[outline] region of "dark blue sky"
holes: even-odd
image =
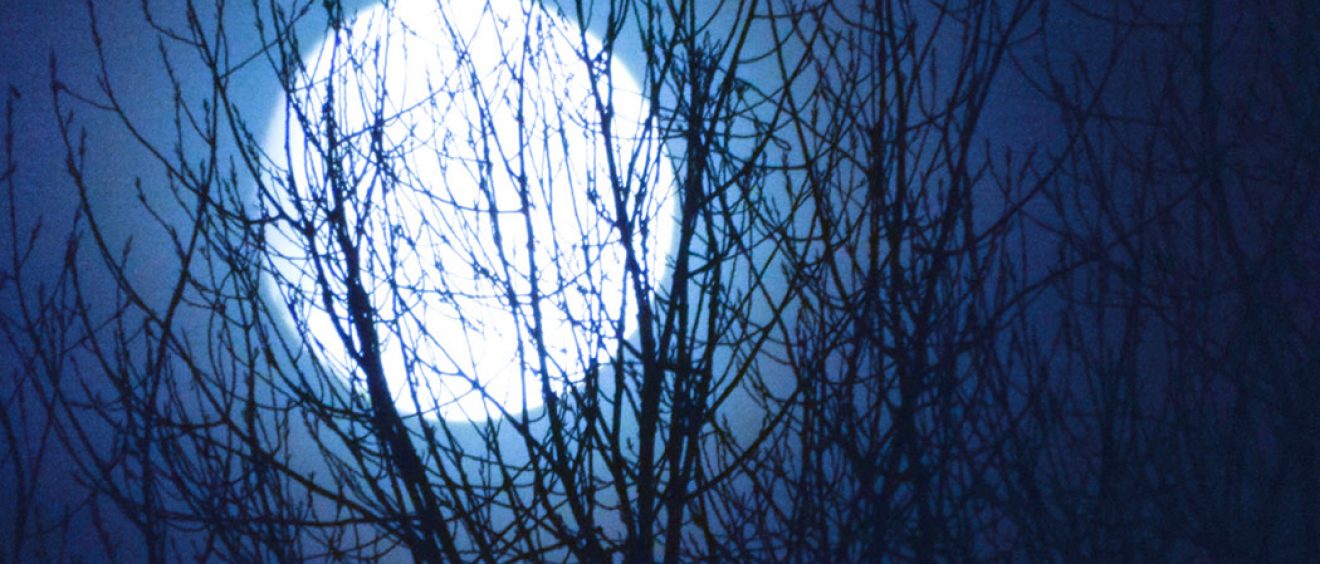
[[[1220,511],[1215,519],[1270,521],[1273,483],[1250,472],[1276,472],[1287,491],[1315,494],[1319,446],[1298,422],[1320,422],[1315,374],[1315,312],[1320,306],[1315,186],[1320,117],[1313,23],[1320,18],[1304,1],[1282,16],[1257,3],[1222,1],[1218,26],[1197,37],[1187,7],[1212,5],[1189,1],[1152,2],[1139,25],[1073,10],[1091,4],[1055,2],[1039,22],[1051,51],[1039,51],[1034,37],[1002,64],[977,136],[977,157],[1013,151],[1018,165],[1033,149],[1041,168],[1065,146],[1067,115],[1035,86],[1104,108],[1045,191],[1056,197],[1031,201],[1019,233],[1029,276],[1041,276],[1080,256],[1089,262],[1050,290],[1032,296],[1029,316],[1010,338],[1027,340],[1050,359],[1038,367],[1061,399],[1058,421],[1077,416],[1077,427],[1037,435],[1048,463],[1023,458],[1022,472],[1054,479],[1041,513],[1057,520],[1035,532],[1063,547],[1052,555],[1104,554],[1074,543],[1110,514],[1074,522],[1073,515],[1104,505],[1104,498],[1070,504],[1069,492],[1084,497],[1106,487],[1127,488],[1123,503],[1144,508],[1119,515],[1117,530],[1146,531],[1181,526],[1157,515],[1165,502],[1193,522],[1189,507]],[[75,137],[86,132],[86,169],[92,205],[113,245],[135,241],[130,272],[147,292],[166,292],[176,267],[165,236],[138,199],[138,178],[146,201],[168,203],[163,170],[128,127],[165,152],[173,151],[173,92],[160,57],[157,34],[143,21],[140,0],[97,1],[95,7],[106,65],[103,77],[86,6],[81,0],[32,2],[0,1],[0,88],[12,94],[14,159],[13,199],[0,192],[0,273],[9,271],[14,227],[22,241],[39,221],[44,227],[24,276],[28,289],[57,272],[78,201],[52,102],[52,70],[67,90],[101,102],[103,81],[108,79],[130,122],[64,95]],[[259,57],[233,75],[231,87],[252,131],[262,133],[281,92],[267,62]],[[1110,415],[1088,416],[1125,391],[1139,413],[1124,421],[1135,426],[1149,417],[1160,425],[1126,428],[1134,439],[1114,447]],[[170,49],[184,98],[195,104],[207,92],[209,76],[186,49]],[[52,450],[43,502],[55,507],[78,500],[66,458]],[[1215,559],[1219,539],[1266,530],[1231,524],[1184,534]],[[1240,497],[1215,507],[1224,497],[1191,495],[1180,484],[1202,478],[1213,494],[1231,459],[1246,470],[1221,483]],[[261,47],[250,25],[229,28],[230,53],[255,55]],[[300,36],[308,50],[324,31],[324,15],[315,1]],[[1174,427],[1161,417],[1182,409],[1194,414],[1176,421],[1187,432],[1164,444],[1148,438]],[[94,267],[81,282],[110,304],[112,282]],[[1242,425],[1220,432],[1226,398],[1241,397]],[[14,363],[9,341],[0,342],[0,378],[33,371]],[[183,24],[176,1],[154,0],[166,28]],[[1132,466],[1091,473],[1124,446],[1132,449]],[[1195,406],[1169,391],[1189,381],[1204,383]],[[99,541],[88,534],[68,543],[72,554],[95,554]],[[627,38],[618,55],[624,64],[638,68],[636,38]],[[1214,471],[1181,474],[1184,460],[1165,457],[1175,451]],[[0,537],[9,533],[8,494],[0,491]],[[231,0],[231,21],[244,22],[251,3]],[[1282,519],[1289,531],[1309,512],[1301,503]],[[1219,57],[1210,72],[1198,74],[1199,57],[1208,50]],[[1136,219],[1151,202],[1170,205],[1150,221]],[[985,182],[974,198],[993,204],[1000,196]],[[1038,430],[1026,423],[1001,439],[1009,443]],[[1107,79],[1106,94],[1093,100],[1079,94]],[[1123,52],[1108,74],[1102,65],[1116,43]],[[179,221],[177,206],[163,205],[166,220]],[[4,302],[0,312],[15,319],[17,304]],[[103,440],[113,440],[112,429],[95,428]],[[1071,322],[1083,328],[1072,334],[1061,329]],[[110,525],[130,536],[127,523]],[[1096,1],[1097,10],[1121,5]],[[98,260],[85,248],[83,261]],[[1046,66],[1060,81],[1047,80]]]

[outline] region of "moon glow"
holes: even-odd
[[[607,67],[598,41],[547,10],[518,0],[466,1],[411,0],[364,10],[305,56],[305,70],[273,117],[262,146],[278,170],[263,201],[279,219],[267,231],[274,276],[294,330],[304,332],[318,360],[340,374],[356,393],[367,390],[352,351],[363,346],[347,315],[346,282],[355,271],[371,297],[385,378],[399,411],[475,421],[538,408],[546,390],[557,395],[581,379],[592,364],[607,363],[632,328],[626,321],[637,299],[626,262],[631,249],[645,289],[655,287],[664,276],[673,228],[672,172],[661,141],[645,124],[649,109],[642,86],[617,62]],[[339,224],[359,256],[355,269],[335,225]],[[623,229],[632,231],[630,249],[623,244]]]

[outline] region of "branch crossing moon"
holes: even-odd
[[[675,221],[672,170],[662,142],[648,122],[649,106],[643,89],[619,62],[608,63],[599,41],[543,7],[513,0],[471,1],[396,1],[362,11],[304,56],[305,69],[293,74],[285,101],[274,113],[263,145],[275,168],[264,203],[279,219],[266,232],[272,254],[271,276],[290,315],[290,328],[303,333],[317,359],[342,376],[355,392],[366,393],[353,353],[364,345],[347,317],[346,280],[359,275],[370,296],[386,379],[399,411],[474,422],[541,407],[545,393],[562,394],[596,365],[606,365],[635,326],[628,321],[638,297],[626,260],[633,252],[644,294],[663,280]],[[337,232],[340,225],[358,256],[355,267]]]

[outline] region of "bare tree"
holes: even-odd
[[[789,412],[768,456],[746,474],[756,495],[748,508],[733,505],[729,520],[761,517],[747,543],[761,548],[747,556],[798,561],[872,561],[887,557],[922,561],[997,559],[1013,554],[1010,546],[1000,546],[1005,528],[1015,525],[1003,515],[1001,469],[1004,441],[1013,436],[1024,411],[1037,401],[1033,382],[1022,380],[1003,350],[1025,336],[1013,334],[1041,281],[1029,279],[1024,256],[1015,256],[1023,207],[1052,179],[1052,163],[1028,148],[990,142],[980,128],[995,83],[1014,47],[1039,32],[1043,4],[1028,2],[911,3],[823,3],[806,6],[783,21],[779,34],[806,42],[816,83],[811,90],[790,98],[791,142],[800,151],[782,165],[789,193],[803,204],[792,231],[791,275],[803,286],[784,359],[795,379],[798,396],[763,398]]]
[[[9,223],[0,290],[12,304],[0,324],[15,361],[0,404],[1,472],[12,481],[6,560],[66,559],[65,541],[88,529],[107,556],[132,560],[747,561],[1291,559],[1317,555],[1316,388],[1315,220],[1317,12],[1305,2],[1116,2],[1104,7],[1040,0],[704,3],[687,0],[459,4],[416,0],[357,6],[334,1],[141,3],[139,30],[155,38],[163,94],[146,100],[128,94],[100,3],[86,3],[96,76],[69,76],[53,56],[48,94],[76,208],[56,231],[28,226],[16,174],[24,136],[11,117],[35,95],[10,91],[1,175]],[[990,125],[1023,92],[998,90],[1006,78],[1026,83],[1055,111],[1026,142]],[[138,151],[153,164],[128,186],[100,176],[101,162]],[[42,503],[59,467],[77,480],[67,506]],[[247,96],[258,82],[280,95],[275,118]],[[1089,25],[1085,48],[1053,25]],[[132,212],[112,211],[105,201],[136,198]],[[132,146],[105,145],[108,130]]]
[[[702,499],[755,449],[718,417],[728,397],[763,380],[751,360],[773,331],[790,291],[763,282],[764,207],[758,164],[775,126],[774,92],[758,91],[736,77],[759,7],[747,4],[706,13],[696,4],[624,4],[578,9],[577,22],[603,16],[599,42],[550,18],[554,6],[469,12],[515,40],[498,47],[466,44],[472,22],[448,17],[457,5],[431,11],[401,4],[357,15],[336,3],[251,6],[261,45],[249,53],[229,43],[230,7],[219,1],[211,6],[188,5],[181,19],[144,5],[144,22],[161,40],[160,58],[173,88],[174,139],[163,144],[147,135],[118,91],[93,4],[87,5],[102,72],[92,93],[77,90],[56,74],[53,93],[71,181],[82,201],[72,247],[101,261],[91,265],[73,256],[67,267],[71,347],[25,346],[36,360],[77,359],[77,368],[31,365],[23,371],[55,387],[35,388],[99,506],[106,502],[136,526],[143,551],[151,561],[214,556],[242,560],[379,557],[403,551],[420,560],[678,559],[684,550],[686,526],[705,519]],[[164,171],[165,191],[139,185],[141,202],[169,249],[168,283],[138,275],[137,257],[107,230],[93,197],[99,190],[70,103],[113,115]],[[493,323],[481,300],[500,304],[518,334],[500,354],[511,356],[541,409],[513,410],[467,424],[433,416],[449,407],[444,385],[501,400],[469,366],[439,362],[460,339],[428,332],[429,308],[449,307],[467,327]],[[393,40],[426,25],[449,30],[454,78],[406,76],[423,92],[415,107],[398,108],[386,91],[409,68],[390,68]],[[286,101],[280,143],[264,142],[231,84],[242,68],[263,62],[279,79]],[[652,110],[639,116],[615,96],[616,51],[625,38],[644,55],[640,93]],[[534,244],[556,239],[536,214],[608,226],[547,251]],[[534,85],[556,80],[556,72],[586,76],[587,105],[570,106]],[[469,173],[478,202],[461,201],[426,168],[428,160]],[[437,123],[460,106],[462,129],[398,139],[393,124]],[[301,20],[322,16],[328,23],[327,48],[307,50],[297,30]],[[110,303],[79,281],[88,268],[106,272],[116,292]],[[547,348],[548,332],[567,330],[586,336],[569,354]],[[711,16],[739,22],[727,37],[711,38],[703,27]],[[669,220],[679,225],[673,251],[652,247]],[[200,96],[178,76],[201,68],[210,86]],[[505,79],[491,77],[475,51],[491,48]],[[17,326],[35,339],[55,336],[37,322]],[[568,37],[575,52],[546,51],[553,37]],[[429,256],[452,259],[417,270],[406,262]],[[84,431],[88,424],[116,430],[110,442]],[[500,112],[516,112],[516,129],[502,129]],[[577,151],[583,122],[592,153]],[[669,271],[668,284],[658,285],[657,263]],[[465,288],[459,270],[481,278]],[[442,21],[407,21],[420,12]],[[751,313],[770,303],[771,319]],[[711,530],[695,546],[718,542]],[[553,140],[535,154],[537,136]],[[400,219],[420,210],[421,224]],[[600,264],[622,262],[618,275]],[[591,205],[563,211],[578,198]]]

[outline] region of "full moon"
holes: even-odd
[[[356,275],[369,292],[386,380],[400,412],[478,422],[541,407],[546,393],[561,394],[612,357],[637,324],[627,321],[639,297],[634,281],[649,291],[663,280],[675,221],[672,168],[652,125],[645,91],[620,63],[602,55],[600,41],[539,4],[514,0],[469,1],[403,0],[361,11],[304,56],[304,69],[294,72],[262,143],[275,171],[260,199],[275,219],[267,230],[274,285],[289,314],[289,328],[306,336],[311,353],[357,394],[367,390],[353,354],[363,339],[347,319],[347,280]],[[336,226],[342,226],[357,255],[355,269]]]

